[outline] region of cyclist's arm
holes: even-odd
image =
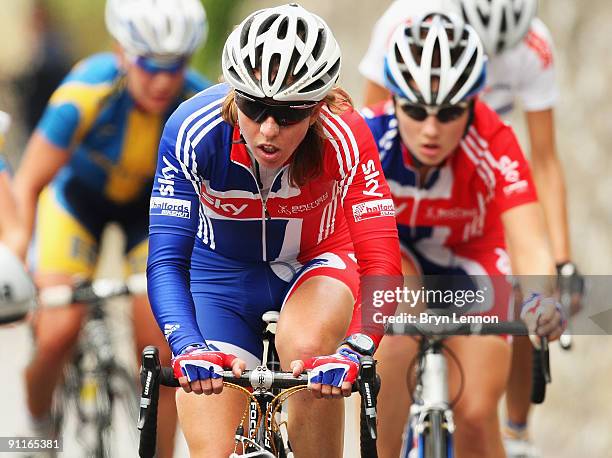
[[[553,292],[553,281],[556,275],[556,271],[550,246],[547,229],[541,205],[537,201],[512,208],[502,214],[502,221],[511,259],[514,274],[521,276],[541,276],[545,280],[546,290],[541,292],[549,294]]]
[[[364,120],[355,111],[349,119],[356,140],[354,146],[358,149],[348,154],[357,154],[358,158],[342,180],[343,186],[343,207],[360,269],[361,282],[376,280],[375,289],[392,289],[402,284],[401,271],[401,260],[395,215],[392,198],[385,179],[375,143],[371,133]],[[362,297],[363,309],[355,309],[349,332],[367,332],[378,345],[384,332],[380,326],[372,326],[368,319],[373,311],[367,309],[367,304],[371,304],[370,298]],[[389,309],[385,309],[384,313],[393,313],[396,304],[389,304]]]
[[[27,245],[31,238],[34,225],[36,208],[38,197],[43,188],[50,182],[62,166],[69,162],[70,156],[67,148],[58,146],[49,141],[40,130],[36,130],[28,142],[23,158],[15,176],[14,188],[24,232],[24,237],[18,248],[18,254],[23,258],[27,250]]]
[[[526,116],[531,148],[531,161],[533,177],[540,197],[549,230],[555,262],[559,264],[571,259],[568,223],[567,214],[565,181],[562,166],[556,151],[554,128],[554,114],[552,109],[537,111],[527,111]]]
[[[195,309],[190,290],[189,273],[192,253],[199,221],[199,176],[193,175],[194,165],[183,161],[191,161],[191,154],[183,155],[176,147],[182,117],[175,112],[166,125],[160,142],[156,175],[151,196],[149,252],[147,271],[148,293],[153,313],[174,354],[179,355],[182,350],[190,345],[204,342],[195,317]],[[190,143],[186,140],[182,147],[190,149]],[[196,163],[199,171],[202,164]]]
[[[20,244],[21,236],[20,226],[17,211],[14,195],[11,186],[9,173],[7,169],[3,168],[2,159],[0,156],[0,241],[4,243],[15,251],[17,246]]]

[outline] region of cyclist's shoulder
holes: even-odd
[[[495,111],[484,102],[477,100],[475,107],[473,123],[466,136],[468,140],[464,144],[470,145],[474,148],[487,150],[494,158],[500,157],[510,151],[506,150],[512,145],[520,150],[514,131]]]
[[[505,69],[514,70],[523,73],[532,66],[534,70],[545,70],[553,66],[553,54],[554,44],[550,32],[544,23],[539,18],[534,18],[528,31],[520,42],[513,48],[492,57],[490,62],[494,65],[499,62],[503,64]]]
[[[397,121],[392,100],[388,99],[366,107],[362,108],[361,113],[364,117],[365,121],[375,138],[377,140],[384,136],[389,136],[388,131],[397,132]]]
[[[76,63],[64,80],[62,84],[78,82],[92,85],[108,83],[114,81],[120,73],[119,63],[117,57],[112,53],[100,53],[89,56]]]
[[[166,131],[177,133],[187,131],[187,135],[192,135],[197,136],[204,133],[209,133],[217,127],[231,131],[232,126],[223,121],[221,114],[221,109],[224,101],[229,91],[229,86],[224,83],[206,88],[180,104],[176,110],[171,114],[166,124]],[[208,134],[203,137],[210,137]]]
[[[77,63],[55,91],[49,101],[50,105],[69,104],[74,105],[80,109],[96,106],[100,100],[109,95],[112,91],[115,83],[120,74],[117,59],[112,53],[104,53],[91,56]]]
[[[211,85],[210,81],[194,69],[190,68],[185,73],[184,91],[187,95],[188,98],[212,86]]]

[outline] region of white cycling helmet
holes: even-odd
[[[107,27],[110,33],[128,53],[135,55],[175,58],[192,54],[206,36],[208,27],[205,12],[199,0],[107,0],[105,16]]]
[[[341,60],[340,48],[329,27],[319,16],[309,12],[297,4],[291,4],[256,11],[245,19],[229,36],[225,44],[222,57],[222,67],[225,80],[236,89],[257,98],[269,98],[279,101],[321,101],[332,88],[339,76]]]
[[[459,17],[454,15],[430,14],[426,16],[417,17],[398,27],[393,33],[385,60],[385,82],[391,92],[413,102],[431,105],[456,104],[480,92],[484,86],[486,75],[486,59],[481,42],[476,32]]]
[[[514,47],[526,34],[537,11],[537,0],[460,0],[464,16],[467,21],[477,32],[483,42],[486,52],[490,55],[498,54],[507,49]]]
[[[5,324],[17,321],[25,317],[27,313],[35,307],[36,303],[36,291],[32,281],[25,269],[22,263],[8,247],[0,243],[0,324]]]

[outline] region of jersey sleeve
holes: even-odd
[[[528,162],[523,153],[514,133],[510,127],[504,126],[495,137],[491,145],[491,151],[499,152],[497,155],[497,166],[495,170],[496,185],[495,190],[495,201],[500,213],[515,207],[525,204],[537,201],[536,189],[531,174]]]
[[[339,182],[343,209],[353,244],[363,286],[364,278],[380,282],[380,289],[392,288],[401,284],[401,262],[394,206],[390,191],[385,179],[374,140],[365,122],[356,111],[342,116],[329,116],[325,122],[325,127],[335,151],[337,172],[337,178]],[[363,311],[354,314],[350,329],[368,333],[378,344],[385,330],[371,322],[371,309],[364,305]],[[370,303],[369,298],[361,297],[363,304]],[[395,311],[389,309],[384,312],[391,314]]]
[[[536,18],[520,46],[524,48],[520,78],[520,82],[517,88],[517,94],[523,104],[525,111],[539,111],[553,108],[558,98],[558,91],[554,61],[554,52],[552,38],[546,26]]]
[[[150,202],[149,253],[147,269],[148,293],[153,313],[174,354],[178,354],[190,344],[205,342],[196,321],[193,300],[190,291],[189,268],[199,220],[199,181],[198,168],[202,165],[185,133],[184,118],[181,114],[181,108],[170,117],[165,127],[159,144],[158,163]]]

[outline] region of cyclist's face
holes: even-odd
[[[126,69],[128,90],[138,106],[145,112],[153,114],[161,114],[168,110],[171,104],[175,101],[183,86],[184,81],[185,69],[185,65],[170,70],[172,71],[161,70],[138,63],[135,59],[131,59],[124,56],[123,62]]]
[[[261,122],[257,122],[251,119],[238,108],[238,121],[240,129],[248,147],[260,165],[269,168],[278,168],[288,161],[302,141],[305,137],[310,125],[315,122],[318,115],[318,110],[315,110],[312,115],[294,124],[284,126],[280,126],[271,115]]]
[[[396,113],[400,135],[403,142],[414,156],[424,165],[435,166],[439,165],[454,152],[458,146],[467,126],[469,111],[468,109],[456,119],[444,123],[439,121],[435,116],[429,115],[422,121],[415,120],[403,111],[396,103]]]

